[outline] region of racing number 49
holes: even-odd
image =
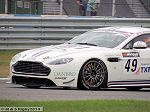
[[[135,72],[137,67],[137,59],[132,60],[130,59],[128,60],[127,61],[127,62],[125,66],[125,68],[127,71],[128,73],[130,71]]]

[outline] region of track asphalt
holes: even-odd
[[[31,89],[18,85],[10,84],[8,79],[0,79],[0,101],[1,99],[6,100],[4,99],[11,100],[19,100],[34,101],[38,101],[57,100],[86,100],[105,99],[117,99],[115,100],[122,99],[141,100],[146,100],[150,101],[150,88],[146,88],[139,91],[129,91],[125,89],[113,88],[112,90],[111,88],[107,89],[103,89],[95,91],[89,90],[84,90],[70,89],[56,88],[43,87],[39,89]]]

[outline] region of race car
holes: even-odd
[[[13,57],[11,61],[10,66],[11,82],[15,84],[19,84],[30,88],[38,88],[42,86],[47,86],[51,87],[55,86],[67,88],[68,87],[74,87],[80,89],[97,89],[111,87],[121,87],[126,88],[130,90],[138,90],[146,87],[150,87],[150,28],[134,27],[106,27],[92,30],[78,36],[63,44],[59,45],[55,45],[43,47],[25,51],[18,54]]]

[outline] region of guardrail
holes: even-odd
[[[28,49],[49,45],[59,44],[63,43],[72,38],[91,29],[102,27],[111,26],[135,26],[150,27],[150,19],[145,19],[141,18],[135,19],[137,18],[103,18],[83,17],[85,18],[77,17],[56,16],[54,17],[47,16],[31,17],[24,17],[4,16],[0,16],[0,49]]]

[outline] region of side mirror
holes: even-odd
[[[147,44],[145,42],[141,41],[138,41],[133,44],[133,48],[138,49],[146,49],[147,48]]]

